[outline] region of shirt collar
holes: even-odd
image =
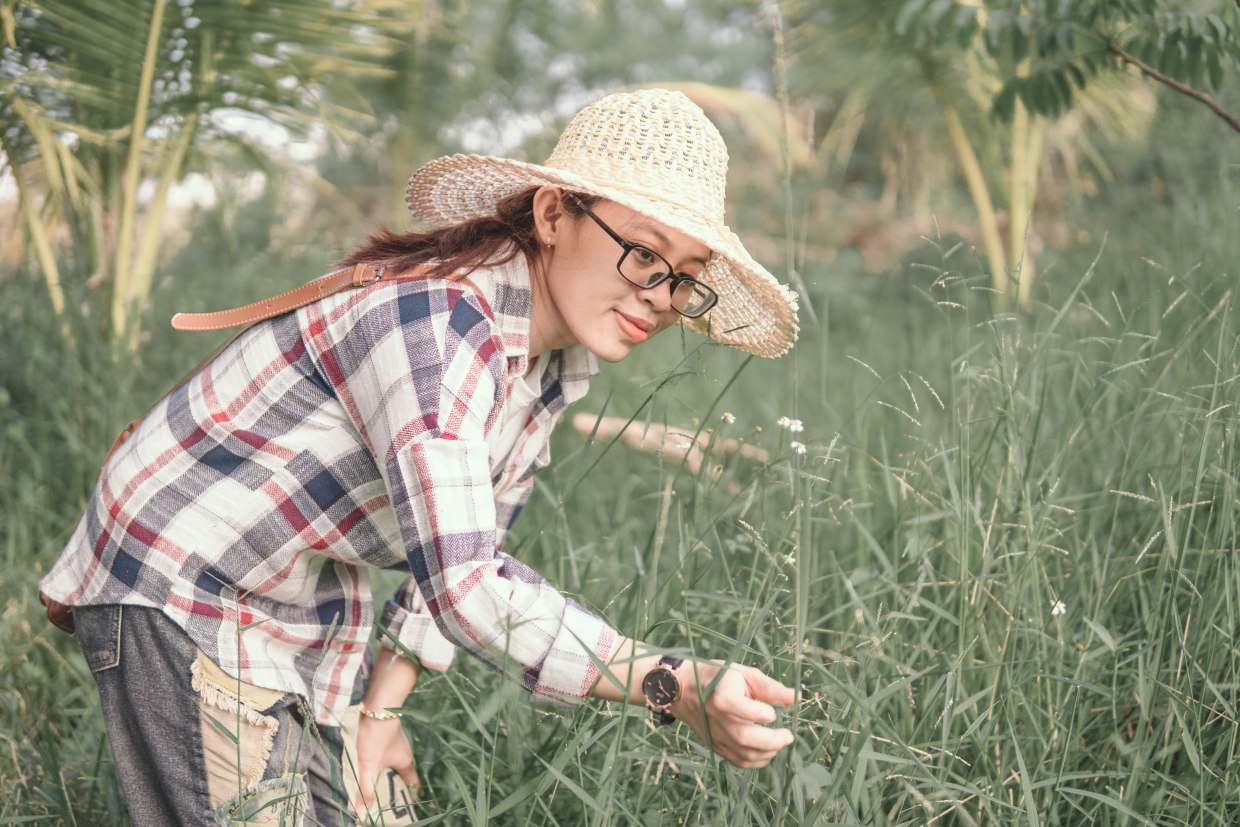
[[[512,375],[523,375],[529,368],[530,331],[533,302],[530,275],[527,258],[519,252],[513,259],[505,263],[483,267],[469,274],[468,278],[486,295],[495,321],[499,329]],[[557,374],[562,384],[562,392],[569,404],[585,394],[591,376],[598,372],[597,358],[579,343],[547,355],[551,357],[546,366],[547,372]]]

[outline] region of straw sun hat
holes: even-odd
[[[427,163],[410,178],[405,199],[414,216],[436,228],[494,214],[496,201],[530,187],[548,185],[602,197],[628,207],[706,245],[713,253],[700,278],[720,295],[717,307],[700,319],[681,319],[684,324],[723,343],[763,357],[779,357],[791,347],[798,333],[796,294],[780,283],[750,255],[724,221],[724,195],[728,157],[722,137],[700,107],[680,92],[651,89],[609,95],[584,108],[567,125],[545,166],[480,155],[451,155]]]

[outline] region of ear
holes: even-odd
[[[543,186],[535,194],[533,202],[533,213],[537,243],[540,247],[554,245],[558,233],[562,232],[567,222],[567,217],[561,201],[561,192],[557,187]]]

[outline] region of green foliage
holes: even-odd
[[[977,235],[993,280],[996,313],[1013,306],[1031,313],[1029,291],[1036,282],[1037,248],[1028,239],[1042,232],[1039,191],[1052,162],[1063,167],[1075,178],[1084,167],[1093,167],[1101,177],[1109,176],[1105,156],[1093,142],[1104,130],[1138,140],[1149,120],[1151,93],[1136,79],[1145,75],[1201,100],[1235,127],[1235,122],[1200,90],[1216,88],[1240,63],[1234,6],[1207,9],[1174,0],[1126,2],[979,0],[839,0],[791,3],[789,13],[794,98],[814,104],[825,150],[844,136],[857,147],[858,119],[890,143],[864,146],[866,157],[908,172],[898,191],[884,192],[883,204],[898,204],[901,197],[927,213],[942,190],[955,195],[961,179],[977,213]],[[944,170],[944,159],[955,156],[955,171]],[[823,155],[854,159],[833,148]],[[834,180],[848,180],[847,171],[834,170]],[[896,176],[887,172],[883,186],[889,190]],[[1119,117],[1128,124],[1110,130]]]
[[[747,774],[719,764],[684,730],[650,728],[644,711],[592,703],[561,716],[528,706],[511,685],[471,661],[422,680],[406,711],[425,786],[419,814],[451,824],[1234,824],[1240,799],[1236,694],[1240,524],[1235,387],[1240,368],[1234,289],[1236,174],[1214,136],[1191,124],[1192,102],[1168,100],[1151,142],[1108,147],[1113,185],[1063,204],[1055,218],[1075,233],[1044,253],[1033,318],[995,315],[967,237],[934,233],[898,273],[881,279],[808,254],[797,263],[824,322],[806,326],[790,358],[767,364],[671,332],[598,378],[588,411],[714,433],[701,470],[562,431],[509,548],[628,633],[761,667],[801,687],[800,703],[783,715],[799,741],[768,770]],[[119,824],[125,819],[89,675],[71,640],[43,623],[34,588],[73,528],[113,434],[210,349],[213,337],[170,333],[161,323],[172,311],[254,300],[319,274],[344,245],[340,204],[284,229],[290,198],[276,187],[238,212],[229,203],[200,217],[151,290],[151,330],[131,365],[119,365],[97,344],[108,324],[97,312],[54,315],[25,269],[0,275],[0,508],[0,596],[0,745],[0,822]],[[328,174],[352,195],[370,185],[392,191],[414,161],[462,138],[442,124],[491,122],[611,83],[683,77],[738,86],[768,73],[755,10],[711,3],[680,17],[673,4],[427,3],[375,3],[369,25],[405,44],[363,87],[377,125],[365,155],[337,158]],[[794,180],[794,242],[825,247],[830,226],[806,206],[824,182],[858,188],[892,165],[960,197],[933,168],[937,106],[902,38],[920,38],[968,129],[989,147],[993,95],[1067,98],[1048,75],[1063,75],[1077,113],[1117,64],[1079,24],[1042,22],[1074,15],[1098,32],[1107,20],[1154,18],[1168,6],[1151,2],[1015,4],[830,2],[792,13],[794,96],[834,113],[878,110],[851,141],[833,123],[819,150],[840,166]],[[737,227],[769,224],[757,143],[734,155],[750,189],[735,204]],[[977,60],[1029,60],[1029,89],[960,83]],[[87,265],[65,260],[67,308],[92,307]],[[726,451],[726,436],[769,452],[764,462]],[[317,98],[280,104],[276,117],[312,114]],[[717,56],[747,26],[734,64]],[[1184,37],[1223,34],[1206,18]],[[572,53],[562,69],[547,65],[555,48]],[[780,417],[803,419],[804,432],[781,430]],[[882,29],[890,52],[859,35]],[[209,144],[187,163],[207,170]],[[310,51],[298,71],[316,76]]]
[[[1101,72],[1119,70],[1124,62],[1109,47],[1117,46],[1171,77],[1197,88],[1220,89],[1225,72],[1240,66],[1240,44],[1236,35],[1235,9],[1221,13],[1205,13],[1174,2],[1147,0],[1132,2],[1053,0],[1046,2],[1012,2],[1005,0],[965,4],[957,0],[906,0],[895,14],[889,32],[897,41],[916,51],[948,51],[980,47],[988,56],[1010,67],[992,104],[993,115],[1004,121],[1012,119],[1016,97],[1032,112],[1056,118],[1072,108],[1076,95]],[[1014,68],[1025,61],[1032,61],[1026,72],[1016,72]]]
[[[376,72],[367,54],[392,46],[391,41],[365,26],[366,18],[353,8],[291,0],[243,4],[205,0],[168,4],[163,0],[137,0],[122,7],[106,2],[66,2],[62,0],[24,0],[11,5],[12,26],[1,80],[6,98],[21,98],[50,118],[62,133],[101,153],[125,147],[134,102],[143,94],[142,75],[147,64],[145,27],[157,6],[168,6],[156,38],[149,128],[153,134],[173,128],[194,110],[208,114],[202,127],[208,135],[227,135],[231,130],[220,120],[230,113],[246,112],[295,129],[324,114],[321,102],[325,84],[338,83],[343,69],[354,75]],[[35,144],[19,119],[7,120],[15,145],[28,150]],[[107,162],[83,159],[84,166]],[[10,161],[19,163],[29,159],[22,155]]]
[[[907,271],[886,280],[814,264],[804,272],[825,325],[808,328],[789,358],[768,364],[671,332],[600,376],[587,410],[714,431],[714,447],[700,471],[562,431],[509,548],[629,634],[763,667],[803,688],[799,704],[783,716],[799,740],[771,769],[749,774],[719,765],[683,730],[649,728],[644,711],[590,703],[563,716],[530,706],[508,682],[464,658],[446,675],[426,675],[409,702],[407,722],[425,784],[419,814],[453,824],[575,825],[584,824],[1234,824],[1240,799],[1236,701],[1240,523],[1235,382],[1240,366],[1232,268],[1239,240],[1208,218],[1233,212],[1240,182],[1207,132],[1182,133],[1183,102],[1154,140],[1165,149],[1122,156],[1123,182],[1066,217],[1095,237],[1050,256],[1035,318],[993,317],[967,244],[936,237]],[[115,825],[124,817],[88,674],[70,639],[42,623],[34,585],[72,529],[111,435],[213,344],[202,337],[153,330],[143,374],[117,369],[104,354],[67,348],[51,312],[20,278],[0,282],[0,323],[11,332],[0,368],[0,548],[5,612],[0,615],[3,819]],[[239,265],[218,267],[220,241],[201,237],[174,263],[179,289],[154,292],[156,311],[260,296],[318,273],[327,250],[294,262],[239,237]],[[763,463],[724,451],[724,436],[770,451]],[[1166,177],[1166,198],[1151,200],[1149,178]],[[780,416],[801,418],[804,432],[780,429]]]
[[[354,76],[378,72],[372,54],[391,45],[383,35],[365,27],[365,16],[355,7],[292,0],[239,4],[225,0],[149,0],[121,5],[103,0],[21,0],[4,8],[4,57],[0,64],[0,138],[7,167],[18,180],[23,216],[57,313],[64,312],[60,269],[108,282],[112,294],[100,303],[110,306],[110,333],[114,343],[133,333],[133,311],[145,307],[157,258],[169,187],[184,175],[191,146],[237,140],[238,122],[244,115],[275,128],[303,130],[314,122],[343,122],[339,107],[325,103],[325,92],[344,83],[344,72]],[[65,238],[54,262],[47,240],[58,235]],[[151,198],[142,196],[143,185],[154,187]],[[337,101],[351,97],[337,90]]]

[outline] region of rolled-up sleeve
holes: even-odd
[[[385,286],[334,319],[328,317],[318,349],[325,374],[372,453],[387,485],[416,589],[406,583],[382,618],[398,639],[431,668],[447,668],[454,645],[518,680],[537,698],[566,703],[583,699],[600,675],[597,664],[609,661],[619,636],[607,623],[567,598],[534,571],[497,550],[497,506],[491,482],[487,435],[496,422],[506,361],[500,336],[479,300],[469,290],[450,283]]]
[[[401,649],[415,656],[423,667],[437,671],[445,671],[451,667],[457,649],[440,631],[433,616],[429,612],[415,581],[410,577],[404,582],[391,600],[386,601],[379,621],[396,639],[384,635],[380,640],[380,646],[395,650],[398,642]]]

